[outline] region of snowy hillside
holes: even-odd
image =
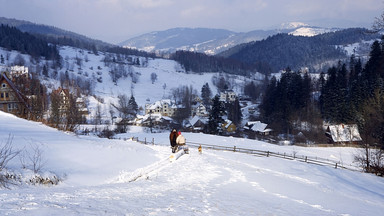
[[[191,148],[189,155],[184,155],[174,162],[169,161],[170,151],[168,140],[168,133],[147,134],[139,128],[132,127],[125,137],[137,136],[141,138],[154,139],[159,145],[144,145],[131,141],[101,139],[87,136],[78,136],[61,132],[38,123],[28,121],[0,112],[0,141],[1,145],[11,134],[13,148],[25,151],[33,151],[33,146],[38,146],[42,151],[43,166],[40,172],[56,174],[62,181],[56,186],[34,186],[25,182],[20,185],[11,186],[11,189],[0,189],[0,215],[380,215],[384,209],[384,179],[369,174],[308,164],[300,162],[270,157],[257,157],[241,153],[216,151],[204,149],[202,154],[197,153],[197,149]],[[342,160],[344,164],[351,163],[353,154],[357,150],[352,148],[305,148],[289,146],[278,146],[258,141],[200,134],[183,133],[189,142],[199,142],[231,146],[235,145],[255,149],[267,149],[271,151],[321,156],[336,160]],[[20,161],[17,157],[9,165],[8,169],[16,173],[27,173],[21,166]]]
[[[125,57],[119,57],[115,54],[99,52],[97,55],[86,50],[66,46],[59,49],[63,62],[62,68],[57,71],[49,67],[53,62],[42,61],[38,63],[34,61],[28,56],[14,51],[10,52],[0,48],[0,54],[4,56],[5,60],[5,65],[12,65],[16,59],[22,57],[25,65],[29,67],[30,72],[41,71],[44,65],[48,65],[49,73],[49,77],[40,74],[43,83],[47,85],[50,91],[59,87],[61,78],[77,80],[81,80],[81,83],[89,82],[92,90],[90,95],[87,97],[88,107],[91,112],[89,118],[92,119],[95,114],[96,107],[100,105],[104,120],[110,119],[109,110],[112,104],[117,104],[117,96],[123,94],[130,97],[132,93],[139,107],[145,109],[145,104],[154,102],[163,99],[172,99],[172,91],[182,86],[192,86],[200,96],[202,86],[207,82],[210,87],[213,95],[217,93],[216,88],[212,82],[212,77],[217,76],[221,76],[217,73],[206,73],[202,74],[186,73],[178,63],[172,60],[160,59],[155,59],[133,56],[129,56],[130,60],[125,59]],[[233,90],[238,94],[242,93],[243,83],[248,79],[243,77],[226,75],[225,79],[232,83]],[[126,74],[114,82],[110,72]],[[109,62],[105,63],[105,58],[123,58],[118,62]],[[151,75],[153,72],[157,75],[156,81],[152,84]],[[131,63],[136,60],[140,61],[140,65]],[[260,81],[264,78],[259,77]]]

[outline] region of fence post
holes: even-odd
[[[307,155],[305,158],[305,162],[307,162]]]
[[[154,138],[152,138],[152,145],[154,145]]]
[[[234,146],[234,152],[236,152],[236,146]]]
[[[146,138],[145,136],[144,143],[144,144],[148,144],[146,142]]]
[[[335,165],[335,169],[337,169],[337,162]]]
[[[269,157],[270,152],[268,150],[267,153],[267,157]]]

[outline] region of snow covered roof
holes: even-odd
[[[149,109],[155,109],[159,107],[161,107],[165,104],[167,104],[172,108],[177,108],[175,104],[174,105],[170,99],[162,99],[164,100],[157,101],[151,104],[148,104],[146,108]]]
[[[189,121],[192,126],[194,125],[199,121],[203,123],[204,124],[206,124],[206,122],[205,118],[200,118],[199,116],[195,116]]]
[[[227,120],[226,118],[225,123],[226,121],[225,128],[229,128],[232,123],[232,121],[228,119]]]
[[[194,125],[199,119],[199,117],[197,116],[195,116],[189,121],[191,125]]]
[[[266,132],[266,130],[267,124],[263,123],[259,121],[255,121],[253,122],[248,122],[249,125],[251,125],[253,126],[249,128],[252,130],[258,132]]]
[[[362,139],[359,133],[358,128],[356,124],[348,125],[340,124],[338,125],[332,125],[328,126],[328,130],[327,131],[331,137],[334,142],[347,142],[358,141],[362,141]]]

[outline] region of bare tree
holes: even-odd
[[[9,135],[7,140],[4,144],[3,141],[0,147],[0,171],[1,171],[6,168],[8,163],[20,153],[20,151],[13,150],[12,144],[13,138],[13,136]]]
[[[118,98],[118,103],[117,105],[113,104],[112,105],[118,112],[122,120],[120,122],[118,126],[121,126],[120,130],[121,132],[125,132],[127,129],[128,122],[135,117],[135,111],[133,107],[131,106],[129,98],[125,95],[119,95]]]
[[[378,32],[384,29],[384,10],[381,15],[379,17],[375,17],[374,24],[373,22],[372,29],[376,32]]]

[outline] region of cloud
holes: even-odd
[[[119,0],[121,1],[138,8],[146,9],[150,9],[154,8],[170,6],[174,4],[175,3],[171,0],[129,0],[123,1],[125,0]]]

